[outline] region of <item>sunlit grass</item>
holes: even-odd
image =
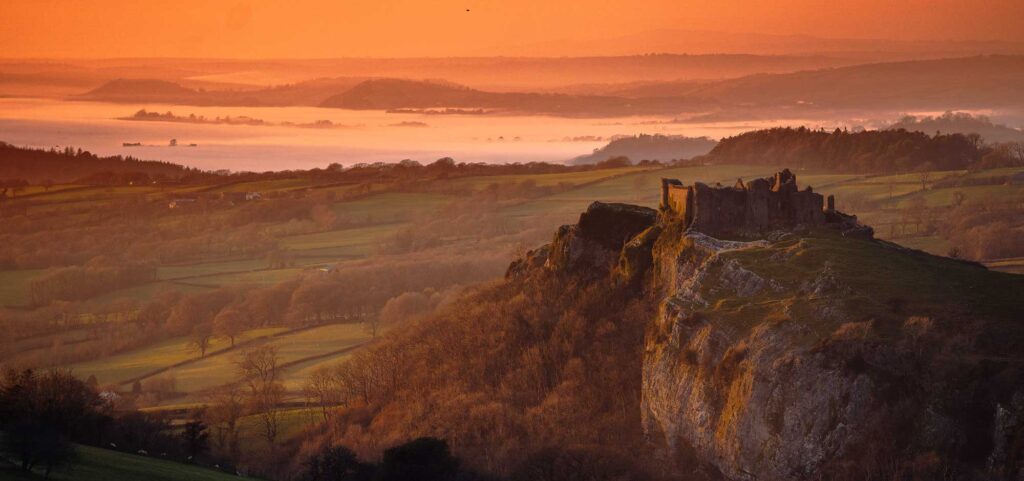
[[[316,356],[319,356],[360,344],[371,338],[359,322],[349,324],[333,324],[267,339],[267,343],[278,348],[279,364],[285,364]],[[227,353],[223,355],[209,357],[169,371],[176,378],[178,390],[184,392],[194,392],[237,381],[238,374],[236,365],[238,353]],[[300,376],[292,386],[300,386],[305,376]],[[289,381],[294,372],[285,371],[285,379]]]
[[[438,194],[422,193],[382,193],[356,200],[337,203],[333,205],[332,209],[337,216],[343,220],[376,224],[382,224],[411,221],[420,216],[426,215],[435,210],[442,205],[451,201],[450,197]]]
[[[491,176],[464,177],[451,180],[450,185],[457,187],[479,190],[492,184],[517,183],[529,180],[540,186],[550,186],[564,183],[578,185],[620,175],[641,172],[649,169],[638,167],[621,167],[623,168],[606,169],[576,172],[537,174],[505,175]]]
[[[164,341],[157,344],[128,352],[92,361],[68,365],[77,376],[84,379],[91,375],[95,375],[100,384],[119,383],[132,379],[186,360],[199,359],[199,352],[190,347],[188,338],[182,337]],[[266,336],[285,331],[285,328],[267,328],[247,331],[235,343]],[[213,340],[207,354],[208,356],[230,346],[229,340],[217,338]]]
[[[368,227],[332,231],[285,237],[281,239],[280,244],[283,248],[291,250],[303,250],[333,248],[344,248],[335,252],[353,255],[364,255],[372,251],[373,246],[380,237],[393,233],[405,224],[386,224]]]

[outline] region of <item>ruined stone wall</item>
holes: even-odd
[[[808,188],[802,191],[798,190],[795,175],[785,169],[771,178],[756,179],[746,184],[739,180],[734,187],[711,187],[701,183],[688,187],[674,179],[662,179],[662,209],[666,214],[683,221],[685,226],[710,235],[740,237],[762,234],[774,229],[790,228],[799,224],[821,224],[825,222],[823,197]]]
[[[693,210],[691,207],[693,200],[693,189],[689,187],[677,186],[670,186],[667,192],[667,204],[677,217],[684,220],[687,225],[692,221]]]
[[[693,212],[692,221],[689,225],[691,229],[710,234],[732,234],[745,229],[748,197],[745,190],[733,188],[713,188],[701,183],[695,183],[693,187],[694,192],[692,208]]]

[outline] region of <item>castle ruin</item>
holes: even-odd
[[[759,178],[746,183],[739,179],[733,187],[713,187],[698,182],[688,186],[676,179],[662,178],[661,209],[664,216],[684,222],[684,226],[709,235],[721,237],[746,237],[763,235],[773,230],[790,229],[798,225],[841,224],[856,224],[856,218],[835,211],[833,197],[829,196],[826,206],[823,196],[814,192],[810,187],[799,191],[794,173],[786,169],[769,178]]]

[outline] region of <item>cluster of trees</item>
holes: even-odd
[[[706,154],[718,143],[714,140],[707,137],[697,137],[693,138],[679,135],[663,135],[659,134],[651,135],[641,134],[641,135],[616,138],[605,146],[595,150],[592,154],[578,157],[572,160],[571,164],[591,164],[615,157],[655,160],[668,163],[681,159],[687,159]]]
[[[843,130],[828,131],[786,127],[753,131],[724,139],[700,160],[718,164],[783,165],[799,169],[814,169],[841,172],[866,173],[892,173],[928,170],[954,170],[972,168],[984,164],[1015,163],[1013,158],[995,158],[1003,155],[1001,150],[985,145],[978,134],[937,134],[933,136],[924,133],[901,130],[888,130],[851,132]]]
[[[920,116],[906,115],[887,128],[893,130],[903,129],[908,131],[958,133],[967,134],[972,133],[978,134],[989,143],[1024,142],[1024,131],[993,122],[989,117],[962,112],[948,111],[938,116]]]
[[[46,216],[24,215],[2,218],[6,228],[0,231],[0,269],[36,269],[59,266],[82,265],[99,256],[120,257],[139,259],[157,259],[164,263],[191,262],[220,258],[257,257],[275,248],[274,232],[269,232],[266,223],[252,223],[223,229],[231,211],[191,212],[186,215],[177,215],[167,208],[167,201],[127,197],[118,201],[80,211],[55,211]],[[310,219],[309,208],[298,214],[282,203],[281,210],[300,217],[299,221]],[[266,211],[277,212],[276,202],[267,202]]]
[[[606,282],[593,283],[549,273],[536,273],[534,277],[478,288],[424,320],[387,333],[380,341],[359,350],[347,363],[315,372],[306,385],[307,395],[315,405],[324,406],[325,428],[311,433],[299,453],[316,453],[335,444],[347,446],[364,459],[376,459],[381,447],[409,437],[432,436],[446,439],[469,468],[488,475],[509,476],[519,472],[540,473],[539,465],[569,466],[576,455],[616,463],[618,472],[636,474],[642,470],[643,456],[639,403],[644,326],[649,307],[625,287]],[[585,463],[575,465],[577,470],[589,469]]]
[[[244,116],[232,117],[228,116],[209,119],[201,115],[190,114],[187,116],[179,116],[170,111],[163,113],[141,109],[129,117],[122,118],[125,120],[150,121],[178,122],[237,125],[246,125],[253,126],[272,125],[265,120]]]
[[[72,266],[55,269],[33,279],[29,287],[30,298],[33,305],[45,305],[57,300],[66,301],[83,300],[107,292],[130,286],[155,280],[157,273],[156,263],[152,262],[123,261],[105,256],[99,256],[89,260],[84,266]]]
[[[586,171],[605,167],[594,165],[569,165],[541,162],[495,164],[458,162],[449,157],[440,158],[425,165],[417,161],[408,159],[397,162],[358,163],[348,167],[333,163],[326,167],[295,171],[253,172],[203,171],[168,162],[143,160],[120,156],[101,157],[86,151],[69,147],[62,149],[39,149],[18,147],[0,141],[0,156],[6,160],[0,167],[0,179],[10,179],[11,186],[48,185],[71,182],[91,185],[190,184],[212,185],[299,178],[309,179],[312,185],[330,186],[367,183],[392,184],[409,181],[472,176],[484,176],[570,172]]]
[[[382,461],[378,464],[361,461],[353,451],[343,446],[330,446],[312,455],[307,459],[297,479],[304,481],[470,481],[486,479],[461,467],[458,458],[452,455],[446,441],[437,438],[423,437],[390,448],[384,451]]]
[[[167,179],[199,174],[198,170],[167,162],[141,160],[131,157],[115,156],[101,157],[86,151],[69,147],[59,150],[55,148],[45,149],[22,148],[0,141],[0,158],[5,159],[0,165],[0,178],[22,179],[33,184],[40,184],[44,182],[70,182],[101,172],[108,172],[114,175],[137,174],[147,176],[160,176]]]
[[[975,200],[967,199],[962,195],[955,197],[953,208],[930,209],[924,206],[924,218],[933,219],[933,227],[936,233],[947,240],[952,246],[951,255],[974,260],[986,260],[1024,256],[1024,243],[1019,241],[1024,233],[1024,197],[998,200],[994,199]]]
[[[382,324],[399,321],[405,315],[428,313],[448,301],[459,286],[481,282],[500,276],[504,266],[505,253],[490,253],[476,257],[433,257],[429,259],[388,262],[372,262],[327,273],[315,272],[270,286],[237,286],[186,294],[169,289],[144,301],[128,300],[107,303],[102,312],[96,312],[94,306],[58,301],[32,311],[0,310],[0,325],[9,335],[0,346],[0,357],[27,367],[59,365],[107,356],[174,336],[188,336],[192,347],[199,356],[205,356],[214,339],[221,338],[232,344],[244,330],[269,326],[304,327],[333,322],[361,322],[374,334]],[[29,347],[34,335],[56,341]]]
[[[136,411],[115,409],[116,396],[111,393],[100,394],[91,386],[75,377],[69,371],[55,370],[41,373],[29,370],[19,371],[7,368],[3,370],[0,385],[0,449],[3,455],[15,459],[22,468],[28,470],[42,470],[46,478],[55,469],[66,466],[74,457],[76,443],[116,449],[132,453],[148,453],[168,459],[193,460],[205,451],[205,425],[195,422],[188,423],[181,435],[175,434],[166,420]]]
[[[383,110],[459,108],[466,109],[479,108],[538,113],[608,115],[634,115],[688,111],[710,106],[712,102],[682,96],[651,98],[627,98],[610,96],[517,92],[487,92],[449,83],[395,79],[372,79],[359,83],[348,90],[325,100],[318,106],[335,108]]]

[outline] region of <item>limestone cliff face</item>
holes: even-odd
[[[1024,313],[1016,299],[1024,289],[1024,276],[995,273],[974,265],[911,251],[877,240],[849,238],[834,230],[797,228],[748,241],[724,241],[684,227],[682,221],[628,206],[595,203],[575,226],[562,227],[551,244],[510,267],[510,277],[526,269],[587,270],[596,276],[610,275],[635,286],[637,295],[657,300],[660,314],[650,320],[643,358],[642,420],[654,449],[680,474],[699,466],[726,479],[810,479],[873,476],[873,469],[887,464],[907,473],[956,473],[952,479],[1021,479],[1024,462]]]
[[[749,299],[770,297],[784,289],[778,280],[756,274],[723,253],[765,247],[765,243],[722,243],[698,233],[687,233],[659,252],[658,261],[666,295],[659,317],[653,321],[644,355],[643,414],[647,431],[663,443],[668,457],[691,453],[732,479],[799,479],[816,473],[821,465],[859,444],[890,414],[877,395],[878,387],[869,375],[837,368],[849,361],[807,347],[808,326],[780,318],[763,318],[754,313],[747,319],[718,319],[709,307],[722,298]]]

